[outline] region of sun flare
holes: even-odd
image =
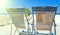
[[[0,9],[2,9],[6,7],[8,0],[0,0]]]

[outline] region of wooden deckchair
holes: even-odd
[[[9,15],[12,20],[12,23],[15,25],[16,29],[16,30],[21,29],[26,29],[26,27],[24,21],[24,8],[7,8],[7,11]],[[19,30],[18,32],[20,32]],[[16,31],[15,30],[15,32],[16,32]]]
[[[35,17],[36,21],[36,30],[49,30],[50,31],[50,35],[51,35],[53,22],[54,22],[55,12],[57,8],[58,7],[32,7],[32,10],[35,15],[36,13],[36,19]]]

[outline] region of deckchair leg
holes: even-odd
[[[17,30],[15,30],[13,35],[15,35],[15,34]]]
[[[54,35],[56,35],[56,24],[54,22]]]

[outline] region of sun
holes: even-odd
[[[0,0],[0,9],[2,9],[6,7],[8,0]]]

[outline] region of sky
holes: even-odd
[[[0,8],[4,7],[3,8],[18,8],[19,7],[19,8],[23,8],[26,7],[26,8],[29,8],[30,10],[32,10],[32,7],[36,7],[36,6],[57,6],[58,8],[57,8],[57,13],[60,13],[60,0],[3,0],[2,3],[0,3],[1,6],[0,6]],[[6,4],[2,6],[1,4],[4,3],[4,1],[7,1]],[[0,10],[1,11],[0,13],[5,11],[1,11],[1,9]],[[1,2],[1,1],[0,2]]]

